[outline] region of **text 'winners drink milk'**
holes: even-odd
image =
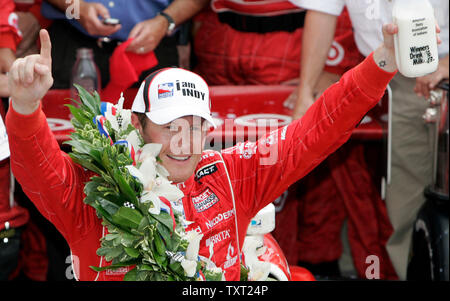
[[[436,71],[438,67],[438,55],[436,35],[436,23],[433,8],[428,0],[395,0],[392,14],[394,23],[398,25],[398,33],[394,36],[396,60],[398,68],[400,73],[407,77],[419,77]]]

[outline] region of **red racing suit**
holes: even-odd
[[[22,38],[22,35],[19,29],[18,24],[18,16],[15,12],[21,11],[22,12],[29,12],[33,14],[38,20],[42,27],[46,27],[49,23],[49,21],[43,18],[40,13],[40,8],[42,0],[35,0],[28,3],[16,3],[12,0],[0,0],[0,48],[10,48],[15,52],[18,45]]]
[[[14,13],[15,9],[15,5],[13,0],[0,0],[0,8],[1,6],[0,15],[0,48],[11,48],[15,53],[17,44],[21,41],[21,35],[18,26],[18,16]]]
[[[240,272],[241,250],[249,222],[258,211],[276,198],[292,184],[304,176],[349,139],[353,129],[370,109],[378,103],[388,83],[395,73],[387,73],[377,66],[371,55],[362,63],[345,74],[340,81],[329,88],[315,103],[303,118],[273,132],[254,143],[245,142],[219,152],[208,150],[203,153],[194,175],[184,183],[178,185],[186,195],[181,199],[186,219],[194,222],[188,227],[204,234],[200,244],[200,255],[211,258],[225,273],[226,280],[239,280]],[[11,151],[11,162],[13,171],[25,192],[44,216],[52,222],[66,239],[71,249],[75,276],[81,280],[121,280],[126,270],[95,272],[88,266],[108,266],[104,258],[97,255],[96,251],[100,246],[100,239],[107,232],[96,215],[95,210],[83,202],[84,195],[83,191],[84,185],[92,174],[73,162],[68,155],[61,151],[46,122],[44,113],[39,109],[31,115],[21,115],[10,108],[6,121]],[[213,254],[209,254],[212,243]]]

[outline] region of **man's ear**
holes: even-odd
[[[142,137],[143,135],[143,130],[142,125],[137,115],[138,114],[132,113],[131,116],[131,122],[134,127],[138,130],[141,135]]]

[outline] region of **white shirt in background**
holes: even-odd
[[[355,41],[360,52],[366,57],[379,46],[383,42],[383,38],[381,29],[383,24],[392,23],[392,9],[395,0],[290,0],[290,2],[308,10],[315,10],[337,16],[341,14],[342,10],[346,5],[353,25]],[[449,4],[448,0],[429,0],[434,9],[436,19],[441,29],[440,36],[443,42],[438,46],[439,57],[441,58],[449,54]]]

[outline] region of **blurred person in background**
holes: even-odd
[[[293,1],[284,0],[270,1],[261,0],[257,1],[212,0],[209,7],[195,17],[193,27],[194,41],[195,71],[202,75],[210,85],[267,85],[288,84],[295,85],[298,81],[300,67],[299,60],[302,46],[301,42],[304,22],[306,12],[304,8]],[[324,89],[329,86],[330,80],[337,78],[345,72],[360,62],[362,58],[356,50],[353,39],[351,25],[347,12],[343,11],[339,18],[336,32],[334,36],[334,43],[338,45],[340,50],[334,57],[330,57],[322,81]]]
[[[53,61],[52,70],[55,81],[52,88],[59,89],[69,89],[71,71],[76,58],[76,49],[84,47],[93,49],[94,60],[100,71],[102,88],[106,86],[110,79],[109,59],[116,48],[120,43],[133,39],[125,51],[143,55],[154,51],[159,64],[141,73],[139,82],[147,75],[153,71],[165,67],[178,66],[180,61],[177,47],[179,43],[179,32],[178,28],[192,17],[206,5],[207,0],[112,0],[99,0],[95,1],[87,0],[46,0],[43,5],[42,14],[48,18],[53,19],[53,23],[48,29],[52,42],[52,53]],[[104,21],[110,18],[118,20],[119,24],[105,24]]]
[[[3,122],[7,111],[9,92],[7,80],[7,74],[16,58],[39,52],[36,43],[41,24],[45,26],[47,22],[40,16],[40,0],[22,1],[0,0],[0,129],[0,280],[19,279],[47,280],[48,264],[46,241],[40,230],[30,218],[30,211],[35,207],[28,201],[29,208],[20,193],[10,169],[9,148],[6,131]]]

